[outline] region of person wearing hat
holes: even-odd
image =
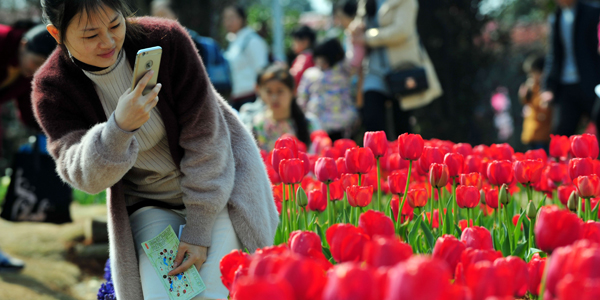
[[[56,42],[47,31],[44,25],[38,25],[28,30],[14,26],[0,25],[0,66],[0,104],[4,103],[11,100],[17,100],[17,105],[20,113],[20,117],[24,124],[33,129],[39,130],[39,127],[34,118],[30,97],[31,91],[31,82],[34,74],[56,47]]]
[[[31,83],[34,74],[56,47],[56,42],[47,31],[44,25],[39,25],[29,29],[18,26],[9,26],[0,24],[0,105],[11,100],[16,100],[19,111],[20,118],[27,127],[40,131],[41,130],[34,117],[30,96],[31,92]],[[23,261],[12,257],[0,250],[0,272],[11,271],[18,271],[24,268],[25,265]]]

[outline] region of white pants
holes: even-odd
[[[174,210],[155,207],[143,207],[133,213],[130,217],[130,221],[137,253],[144,300],[169,300],[169,296],[164,288],[160,279],[142,248],[141,243],[155,237],[170,225],[178,235],[180,225],[186,224],[185,210]],[[207,260],[200,269],[199,273],[206,286],[206,290],[192,299],[196,300],[205,299],[227,299],[228,291],[221,282],[220,275],[220,259],[235,249],[242,249],[242,246],[234,230],[229,216],[227,206],[217,216],[212,232],[212,243],[208,250]]]

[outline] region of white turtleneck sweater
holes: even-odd
[[[150,119],[134,133],[139,145],[139,152],[134,166],[124,177],[126,201],[128,206],[140,201],[144,198],[163,201],[173,205],[183,205],[180,181],[182,174],[178,169],[171,156],[168,143],[165,127],[158,108],[155,107],[151,112]],[[127,60],[124,50],[122,50],[116,63],[107,69],[96,72],[84,71],[85,75],[92,80],[107,118],[110,120],[120,98],[131,85],[133,78],[131,67]]]

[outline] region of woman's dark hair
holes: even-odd
[[[369,17],[374,17],[377,13],[378,8],[377,4],[377,0],[367,0],[365,6],[366,15]]]
[[[545,60],[544,56],[536,54],[535,54],[528,56],[523,65],[523,70],[527,73],[534,71],[541,73],[543,73],[544,69]]]
[[[256,84],[260,86],[270,81],[275,80],[281,82],[293,92],[295,89],[294,79],[291,75],[288,70],[281,66],[276,64],[274,64],[267,67],[258,75]],[[310,143],[310,134],[306,117],[296,101],[295,96],[291,103],[291,116],[296,126],[296,137],[308,146]]]
[[[357,1],[355,0],[343,0],[336,3],[334,12],[336,11],[340,11],[344,13],[347,17],[353,18],[356,16],[357,10]]]
[[[313,48],[316,39],[316,35],[313,29],[305,25],[302,26],[294,29],[291,34],[292,37],[297,39],[304,40],[309,40],[310,44],[309,48]]]
[[[247,19],[247,15],[244,7],[243,7],[239,5],[232,5],[228,6],[224,9],[230,9],[234,10],[239,17],[243,20],[243,23],[246,23]]]
[[[143,29],[138,25],[129,21],[127,18],[134,15],[125,0],[41,0],[42,12],[42,16],[44,23],[53,25],[60,31],[60,46],[65,54],[67,53],[65,45],[66,32],[69,25],[75,16],[79,13],[85,12],[89,15],[95,13],[104,12],[103,5],[123,15],[127,29],[126,34],[126,38],[140,38]]]
[[[345,53],[343,48],[338,39],[332,38],[319,44],[314,48],[313,53],[314,58],[318,57],[322,57],[326,60],[330,67],[332,67],[344,59]]]

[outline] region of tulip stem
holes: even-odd
[[[299,220],[297,217],[298,212],[297,208],[296,195],[296,191],[295,184],[291,184],[291,189],[292,187],[291,193],[293,201],[291,206],[290,204],[290,206],[292,213],[293,219],[292,217],[293,223],[292,221],[293,229],[294,230],[298,230],[299,228]]]
[[[327,182],[326,185],[328,211],[329,222],[329,226],[333,226],[334,219],[333,212],[333,208],[329,206],[333,205],[332,204],[330,201],[330,193],[329,182]]]
[[[307,207],[305,207],[302,213],[304,218],[305,226],[305,230],[309,230],[308,215],[308,211]]]
[[[577,213],[578,217],[583,219],[582,214],[582,201],[578,199],[577,202]]]
[[[433,229],[433,221],[434,205],[434,201],[435,197],[433,184],[431,184],[431,195],[430,204],[431,202],[430,209],[430,213],[431,215],[430,224]],[[439,194],[438,196],[438,202],[439,200]]]
[[[289,218],[289,222],[288,224],[290,233],[294,231],[294,216],[293,212],[294,206],[293,199],[293,195],[292,188],[293,190],[292,184],[289,184],[288,187],[289,199],[289,203],[288,207],[290,212]]]
[[[409,160],[409,167],[407,177],[406,185],[404,193],[402,200],[398,209],[398,212],[396,226],[396,232],[399,232],[401,220],[401,212],[405,203],[408,192],[411,174],[412,172],[412,160]]]
[[[585,197],[585,202],[586,208],[585,206],[586,217],[586,221],[588,221],[592,219],[592,215],[591,210],[592,210],[591,206],[591,202],[589,197],[587,197],[586,199]]]
[[[358,173],[358,186],[362,186],[362,178],[361,173]]]
[[[551,254],[548,254],[547,257],[545,264],[544,271],[541,283],[541,286],[539,291],[538,300],[543,300],[546,286],[546,282],[549,271],[550,266]]]
[[[287,202],[285,199],[285,193],[284,195],[282,205],[282,222],[283,234],[283,238],[284,242],[287,242]],[[284,189],[285,191],[285,186]]]
[[[442,199],[441,194],[442,190],[441,188],[437,188],[438,192],[438,215],[439,223],[438,232],[442,233],[441,232],[440,230],[444,229],[443,228],[444,223],[443,222],[444,217],[442,203]],[[440,236],[442,235],[441,233]],[[433,219],[433,216],[432,217]]]
[[[472,216],[471,215],[472,212],[471,211],[472,209],[471,208],[467,208],[467,227],[471,227],[470,225],[470,221]]]
[[[377,184],[378,188],[377,195],[377,211],[381,211],[381,176],[380,161],[380,157],[377,157]]]
[[[452,211],[453,217],[455,213],[458,216],[458,208],[456,196],[457,180],[457,178],[456,177],[453,181],[453,200],[452,204],[453,212]],[[455,224],[458,225],[458,217],[454,216],[456,217],[453,218]],[[454,231],[451,228],[450,227],[450,232]]]
[[[534,237],[533,230],[534,232],[535,219],[530,219],[529,233],[528,240],[528,248],[530,249],[534,247]]]

